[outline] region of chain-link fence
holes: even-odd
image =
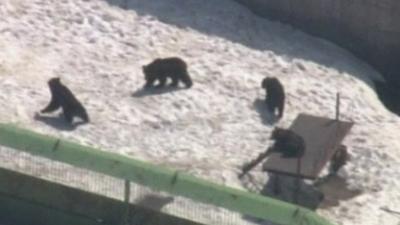
[[[311,211],[275,200],[209,182],[175,171],[138,161],[122,156],[87,147],[13,127],[0,124],[0,167],[27,175],[99,195],[122,202],[128,202],[135,205],[202,224],[232,225],[237,224],[330,224]],[[130,220],[126,217],[126,224],[133,224]],[[129,212],[125,216],[130,217]]]

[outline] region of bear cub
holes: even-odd
[[[278,118],[282,118],[284,109],[285,99],[285,94],[283,86],[279,80],[277,78],[273,77],[267,77],[263,79],[262,84],[262,88],[266,89],[266,103],[269,111],[273,113],[274,117],[275,115],[276,108],[278,111]]]
[[[158,81],[158,85],[154,87],[160,88],[164,87],[168,77],[173,81],[170,86],[174,87],[178,86],[179,81],[185,84],[186,88],[190,88],[193,84],[192,80],[189,75],[187,71],[187,65],[181,58],[175,57],[171,57],[169,58],[161,58],[163,59],[158,58],[153,61],[149,64],[141,67],[145,76],[146,84],[145,82],[144,88],[152,87],[155,81]]]
[[[61,83],[60,78],[52,78],[48,81],[48,85],[51,93],[51,101],[44,109],[39,112],[44,113],[49,113],[55,111],[61,107],[63,111],[66,121],[71,124],[75,116],[81,118],[85,122],[89,122],[89,118],[87,113],[85,109],[82,104],[81,104],[67,87]]]

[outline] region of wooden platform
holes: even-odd
[[[312,179],[316,179],[323,168],[333,155],[338,147],[353,125],[352,122],[337,121],[332,119],[304,114],[299,114],[290,128],[292,130],[304,138],[306,145],[306,150],[304,155],[301,159],[301,169],[299,175],[301,178]],[[263,166],[263,170],[265,171],[282,174],[293,176],[297,176],[297,159],[293,159],[281,158],[279,153],[272,153]]]

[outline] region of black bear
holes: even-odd
[[[258,155],[258,157],[250,162],[245,164],[242,168],[242,171],[238,178],[242,177],[266,158],[272,153],[276,152],[281,153],[282,158],[301,158],[304,154],[306,147],[304,139],[293,131],[292,130],[276,127],[271,134],[270,139],[274,140],[274,144],[265,151]]]
[[[273,139],[275,141],[273,146],[271,147],[269,151],[274,152],[280,152],[282,156],[282,157],[287,158],[296,157],[302,157],[305,151],[306,147],[304,139],[293,131],[292,130],[276,127],[273,131],[271,135],[270,139]]]
[[[162,59],[158,58],[149,64],[142,67],[146,82],[144,86],[146,88],[150,88],[157,79],[159,84],[155,87],[163,87],[166,83],[168,76],[172,80],[171,87],[177,87],[179,81],[183,82],[188,89],[193,85],[193,83],[187,71],[187,65],[181,58],[175,57],[171,57],[169,58],[164,58]]]
[[[262,88],[266,89],[266,101],[268,109],[275,117],[275,112],[277,108],[278,110],[278,118],[282,118],[284,109],[285,97],[284,89],[283,86],[277,78],[273,77],[267,77],[263,79],[262,84]]]
[[[74,116],[81,118],[85,122],[89,122],[89,118],[87,113],[85,109],[68,88],[61,83],[60,78],[51,78],[48,82],[49,87],[51,94],[51,100],[49,104],[42,110],[41,109],[41,113],[47,113],[52,112],[56,110],[61,107],[63,111],[66,121],[71,124],[73,120]]]

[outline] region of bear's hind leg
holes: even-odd
[[[279,105],[278,108],[278,117],[281,118],[283,117],[284,107],[284,103],[283,103]]]
[[[69,124],[72,124],[74,114],[72,110],[70,109],[64,109],[63,114],[64,112],[64,116],[66,120]]]
[[[267,98],[266,100],[267,108],[268,112],[272,114],[274,117],[275,115],[276,107],[270,99],[271,98]]]
[[[160,88],[161,88],[165,86],[166,81],[166,77],[162,77],[157,80],[159,80],[159,84],[155,87]]]
[[[90,120],[88,115],[86,111],[82,106],[79,111],[79,113],[77,113],[77,116],[82,119],[85,123],[88,123]]]
[[[175,77],[171,77],[172,81],[172,82],[170,86],[176,88],[178,85],[179,79],[178,78],[174,76]]]

